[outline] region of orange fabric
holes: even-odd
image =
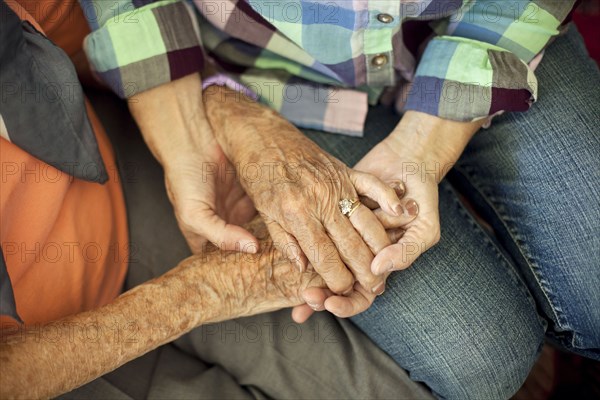
[[[128,260],[128,235],[125,205],[112,147],[98,119],[90,105],[86,103],[87,110],[110,180],[103,185],[76,179],[35,158],[3,138],[0,139],[1,188],[0,193],[0,239],[9,275],[13,286],[18,313],[27,325],[46,322],[103,305],[109,302],[119,294],[125,277]],[[31,20],[31,16],[13,2],[7,2],[21,18]],[[56,28],[56,32],[69,31],[65,28]]]
[[[53,41],[67,53],[71,57],[82,51],[83,38],[91,32],[77,0],[7,0],[8,5],[15,10],[15,3],[34,19],[41,27],[45,35]],[[23,15],[16,11],[24,20]]]

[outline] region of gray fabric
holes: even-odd
[[[0,315],[7,315],[22,323],[22,321],[17,312],[13,289],[6,265],[2,249],[0,246]]]
[[[4,1],[0,0],[0,84],[2,89],[0,99],[0,110],[7,129],[10,141],[28,153],[66,173],[81,179],[102,183],[108,178],[86,111],[83,93],[75,69],[66,54],[27,22],[22,22],[16,14],[8,8]]]
[[[303,326],[291,322],[289,309],[277,312],[201,327],[173,343],[162,347],[79,389],[67,394],[62,398],[211,398],[237,399],[288,398],[365,398],[426,399],[431,397],[427,390],[410,380],[406,373],[349,321],[338,319],[327,313],[319,313]],[[164,188],[162,171],[144,144],[124,105],[108,94],[92,93],[90,97],[115,146],[125,190],[133,252],[126,287],[132,287],[166,271],[190,253],[180,233]]]
[[[203,327],[177,341],[176,345],[192,353],[198,354],[202,360],[211,364],[223,366],[243,387],[256,389],[269,398],[284,398],[327,399],[346,398],[367,399],[404,398],[408,399],[427,398],[428,394],[415,383],[411,382],[405,372],[400,368],[349,321],[338,319],[327,313],[318,313],[302,326],[291,321],[289,309],[276,312]]]

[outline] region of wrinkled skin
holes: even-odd
[[[205,274],[214,277],[210,280],[217,283],[212,290],[228,310],[224,315],[252,315],[264,312],[293,306],[304,302],[301,294],[306,288],[313,287],[325,288],[325,283],[318,273],[311,269],[299,271],[289,259],[274,245],[267,228],[262,219],[257,217],[244,227],[259,240],[259,251],[253,254],[243,253],[232,251],[222,251],[213,245],[207,246],[201,254],[191,256],[180,263],[178,268],[201,268]]]
[[[276,245],[303,270],[309,263],[323,278],[332,292],[346,295],[352,292],[355,281],[372,294],[381,291],[383,278],[372,273],[369,269],[375,254],[390,244],[385,229],[373,212],[361,204],[350,219],[341,214],[338,203],[342,198],[352,199],[364,196],[374,200],[384,212],[395,218],[400,225],[414,219],[408,213],[394,190],[385,183],[371,175],[352,170],[320,148],[274,111],[227,89],[218,88],[203,92],[206,114],[216,137],[226,156],[235,165],[240,183],[263,218]]]
[[[405,184],[407,199],[404,204],[409,214],[415,217],[409,221],[401,221],[380,209],[374,209],[375,214],[387,231],[401,228],[402,233],[391,240],[390,244],[376,252],[371,267],[371,272],[385,279],[390,273],[408,268],[418,257],[437,243],[440,239],[440,231],[438,192],[438,184],[458,159],[469,140],[481,126],[483,121],[465,123],[445,120],[419,112],[409,111],[404,114],[399,124],[390,135],[376,146],[354,167],[357,170],[369,173],[388,183],[397,182]],[[309,306],[298,306],[294,311],[294,320],[301,322],[308,318],[312,310],[327,310],[341,317],[350,317],[364,311],[371,306],[375,296],[357,285],[355,291],[348,296],[337,296],[323,289],[314,288],[305,291],[303,296]]]
[[[308,287],[325,287],[324,280],[314,271],[300,272],[273,246],[265,225],[257,219],[246,227],[260,240],[260,251],[255,254],[246,254],[230,251],[221,251],[209,246],[203,253],[185,259],[179,265],[162,276],[131,289],[106,306],[50,322],[42,326],[24,327],[17,323],[2,325],[0,347],[0,398],[21,398],[25,399],[54,397],[84,384],[167,342],[174,340],[192,329],[201,325],[295,306],[304,303],[300,293]]]
[[[242,226],[259,210],[276,244],[302,270],[311,265],[325,280],[334,293],[349,294],[356,280],[369,291],[377,293],[382,290],[383,279],[369,271],[374,255],[389,244],[383,227],[373,212],[361,205],[349,219],[340,213],[338,203],[342,198],[353,199],[363,195],[376,201],[383,211],[406,221],[412,220],[393,190],[380,180],[371,175],[351,170],[301,134],[294,126],[270,109],[226,88],[212,86],[202,91],[199,74],[193,74],[136,95],[128,104],[147,144],[164,169],[167,190],[181,230],[194,253],[200,253],[208,241],[222,249],[251,253],[257,250],[257,239]]]

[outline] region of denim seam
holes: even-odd
[[[504,264],[507,274],[514,283],[518,286],[520,291],[524,294],[532,306],[533,305],[537,310],[537,305],[529,290],[519,277],[518,273],[514,269],[514,265],[506,259],[505,255],[496,248],[496,244],[491,240],[471,213],[466,210],[464,206],[459,200],[458,196],[455,195],[450,188],[443,188],[453,195],[453,201],[457,207],[458,211],[465,217],[467,218],[473,230],[481,236],[488,247],[492,249],[499,261]],[[536,312],[538,315],[538,320],[544,327],[548,323]]]
[[[534,298],[525,284],[521,279],[518,273],[513,265],[497,247],[496,243],[492,241],[486,232],[475,218],[460,201],[460,197],[453,192],[454,190],[450,184],[444,190],[451,194],[451,201],[453,201],[459,213],[469,222],[472,230],[482,238],[487,247],[493,251],[500,263],[504,266],[504,270],[511,281],[517,286],[519,291],[523,294],[529,303],[533,307],[538,322],[545,333],[547,330],[547,322],[537,311],[537,305]],[[535,357],[538,358],[542,350],[544,343],[542,339],[535,350]]]
[[[505,220],[505,216],[491,198],[493,197],[477,184],[477,173],[467,166],[455,167],[455,169],[471,182],[472,187],[476,190],[496,215],[501,224],[503,225],[518,249],[523,259],[527,262],[528,266],[536,280],[536,282],[544,295],[557,322],[565,329],[569,330],[575,334],[569,325],[558,311],[555,305],[557,302],[553,301],[549,296],[550,290],[544,285],[538,272],[539,266],[527,256],[522,247],[526,245],[516,238],[520,236],[516,229]]]

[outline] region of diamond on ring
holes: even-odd
[[[358,200],[356,199],[351,200],[349,199],[342,199],[339,203],[339,207],[342,214],[348,217],[352,216],[351,215],[356,209],[360,204]]]

